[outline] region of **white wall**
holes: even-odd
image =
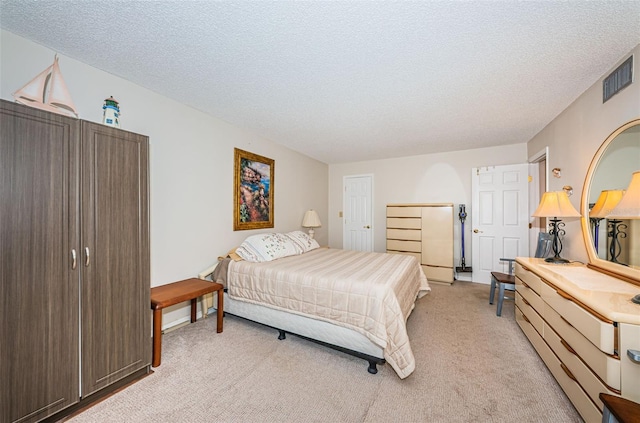
[[[606,138],[619,127],[632,120],[640,117],[640,84],[638,77],[640,70],[640,44],[629,53],[620,58],[618,63],[612,64],[611,69],[580,96],[527,144],[528,154],[533,154],[545,147],[549,146],[549,170],[557,167],[562,169],[562,178],[549,177],[549,191],[560,191],[564,185],[571,185],[574,189],[574,194],[571,198],[572,203],[580,212],[581,196],[587,171],[594,155]],[[633,53],[634,55],[634,82],[603,104],[602,99],[602,80]],[[562,257],[585,262],[588,258],[579,220],[567,220],[565,229],[566,235]]]
[[[194,276],[249,235],[260,232],[277,231],[282,232],[299,229],[304,212],[310,208],[317,210],[323,223],[327,222],[328,166],[249,132],[157,94],[120,78],[60,54],[60,67],[81,118],[89,121],[102,122],[102,100],[112,95],[121,103],[121,128],[150,136],[151,258],[151,286],[157,286]],[[275,228],[262,231],[233,231],[233,172],[234,146],[275,160]],[[11,94],[52,63],[55,52],[2,29],[0,33],[0,98],[13,101]],[[188,320],[189,307],[176,306],[164,314],[164,323],[171,325],[173,321]],[[315,232],[320,244],[328,244],[328,230],[326,224]]]
[[[386,203],[454,203],[455,216],[454,235],[454,265],[460,267],[460,224],[457,214],[459,204],[466,204],[467,218],[465,222],[465,261],[467,266],[472,266],[471,251],[471,169],[477,167],[523,163],[527,162],[526,144],[516,144],[505,146],[416,156],[400,158],[329,165],[329,246],[337,248],[342,247],[342,219],[338,216],[343,206],[343,177],[349,175],[372,174],[374,179],[374,251],[382,252],[386,250]]]

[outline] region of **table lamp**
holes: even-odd
[[[567,263],[570,261],[559,257],[562,250],[562,242],[559,236],[564,236],[565,232],[563,228],[565,225],[560,218],[578,218],[582,216],[572,205],[566,192],[564,191],[558,191],[556,192],[545,192],[542,197],[538,207],[532,216],[539,217],[550,218],[549,232],[553,237],[553,246],[554,256],[545,259],[546,262],[553,263]]]
[[[318,213],[312,209],[305,212],[302,223],[302,227],[309,228],[309,231],[308,231],[310,238],[314,239],[314,232],[315,234],[314,228],[321,227],[321,222]]]
[[[597,252],[598,248],[599,224],[601,220],[607,217],[619,202],[624,194],[624,190],[602,190],[596,202],[589,213],[589,218],[594,224],[594,245]],[[612,225],[613,221],[608,221],[608,226]],[[621,221],[617,221],[614,225],[618,223]]]

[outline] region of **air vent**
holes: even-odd
[[[631,56],[608,76],[603,80],[603,103],[608,100],[623,89],[632,83],[633,75],[633,56]]]

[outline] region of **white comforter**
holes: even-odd
[[[300,255],[288,257],[264,263],[253,263],[245,261],[229,262],[227,286],[228,295],[238,300],[252,302],[327,321],[358,331],[383,348],[385,359],[403,379],[415,370],[415,361],[406,329],[406,321],[414,306],[415,300],[430,291],[430,287],[418,261],[413,257],[405,255],[362,252],[321,248]]]

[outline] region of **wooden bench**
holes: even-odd
[[[185,280],[152,288],[151,289],[151,308],[153,311],[153,344],[152,367],[158,367],[161,363],[162,316],[162,309],[176,304],[190,300],[191,302],[191,323],[196,322],[197,298],[203,295],[214,292],[218,292],[217,307],[217,333],[223,332],[223,285],[217,283],[195,278]],[[203,310],[203,316],[207,311]]]

